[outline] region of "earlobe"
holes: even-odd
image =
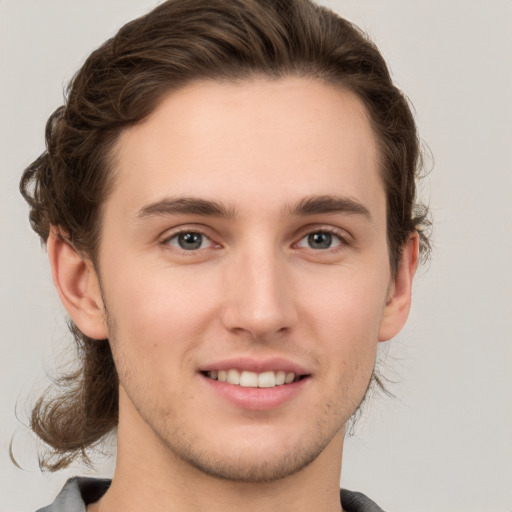
[[[387,341],[397,335],[404,326],[410,311],[412,288],[412,281],[418,265],[419,253],[419,237],[417,233],[413,233],[403,247],[398,268],[396,274],[392,280],[379,331],[378,341]]]
[[[54,283],[62,303],[76,326],[87,336],[94,339],[104,339],[108,338],[104,306],[98,277],[91,261],[82,257],[57,227],[53,225],[47,243],[47,247]]]

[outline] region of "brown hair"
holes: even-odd
[[[45,243],[52,226],[60,226],[76,249],[96,261],[101,225],[100,207],[112,188],[112,166],[109,159],[113,146],[122,130],[141,121],[153,111],[164,94],[194,80],[241,80],[264,75],[275,79],[290,75],[315,78],[355,93],[366,105],[379,145],[382,175],[387,198],[387,220],[389,255],[392,272],[396,270],[403,245],[413,232],[419,232],[422,254],[428,254],[426,209],[416,204],[416,180],[421,166],[419,144],[414,120],[406,100],[392,82],[386,64],[374,44],[357,28],[331,11],[306,0],[168,0],[146,15],[127,24],[113,37],[92,53],[68,86],[66,104],[55,111],[48,121],[46,129],[46,151],[24,171],[20,186],[22,194],[30,206],[30,223]],[[76,372],[57,380],[61,393],[49,398],[44,394],[32,409],[31,428],[53,450],[41,465],[52,470],[67,466],[78,455],[83,455],[117,425],[118,407],[117,377],[108,341],[90,340],[70,322],[70,327],[76,341],[80,365]]]

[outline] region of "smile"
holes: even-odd
[[[287,372],[283,370],[271,371],[267,371],[259,373],[245,370],[230,369],[226,370],[214,370],[206,372],[206,376],[213,380],[243,387],[252,388],[270,388],[287,384],[300,380],[301,376],[291,372]]]

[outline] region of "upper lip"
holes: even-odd
[[[251,371],[257,373],[262,373],[268,371],[275,371],[282,370],[286,372],[292,372],[297,375],[307,375],[310,373],[307,369],[300,365],[284,358],[276,357],[264,359],[259,359],[243,357],[241,358],[235,358],[225,359],[215,362],[210,363],[200,368],[201,372],[217,371],[222,370],[226,371],[230,369],[235,369],[243,371]]]

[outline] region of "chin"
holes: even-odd
[[[255,483],[270,482],[282,479],[301,471],[317,458],[323,448],[305,451],[304,447],[298,447],[294,452],[278,456],[274,455],[265,459],[264,454],[258,453],[253,457],[248,457],[246,453],[240,456],[223,457],[218,454],[190,454],[186,462],[197,469],[206,474],[220,479],[243,483]]]
[[[219,479],[242,483],[255,483],[270,482],[286,478],[301,471],[314,461],[335,438],[338,431],[330,435],[320,437],[310,432],[301,439],[291,440],[267,431],[267,436],[263,437],[257,435],[242,443],[227,439],[219,446],[210,445],[201,447],[196,443],[178,442],[175,435],[172,445],[166,444],[183,462],[205,474]]]

